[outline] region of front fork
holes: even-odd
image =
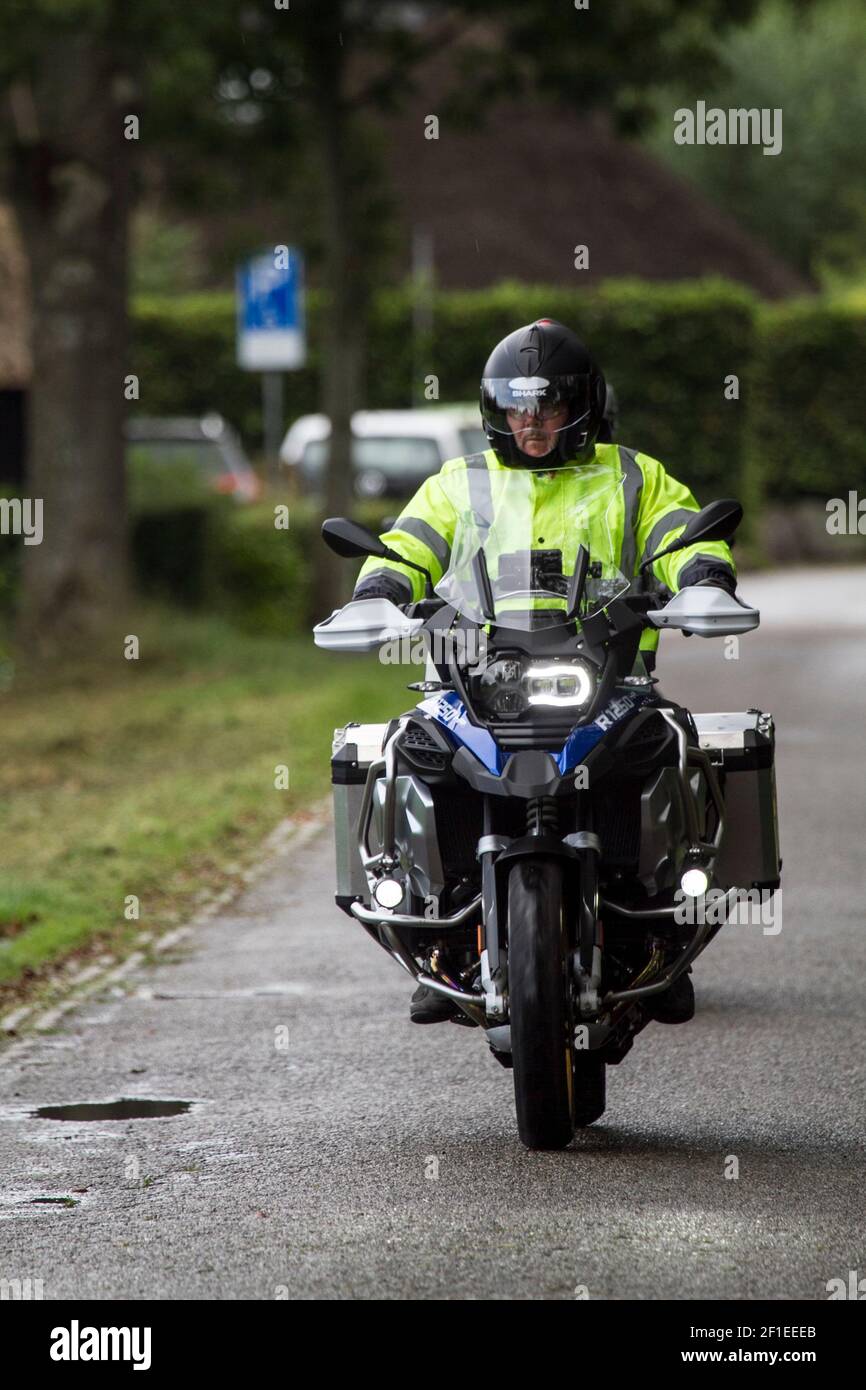
[[[486,1016],[494,1024],[501,1023],[507,1015],[507,946],[500,945],[500,896],[496,868],[496,859],[510,844],[510,838],[491,833],[492,818],[490,797],[484,796],[484,833],[478,844],[477,855],[481,865],[482,931],[481,978]]]
[[[481,976],[486,1016],[495,1024],[507,1018],[508,1003],[507,947],[504,930],[507,896],[507,876],[498,865],[502,858],[506,861],[520,853],[553,853],[568,860],[573,884],[577,883],[577,893],[570,897],[576,912],[572,965],[580,1017],[590,1017],[598,1013],[601,996],[603,948],[603,930],[600,916],[598,887],[601,844],[598,836],[587,830],[575,831],[561,838],[552,831],[556,822],[554,798],[544,797],[528,803],[528,834],[517,844],[508,837],[492,833],[491,799],[484,801],[484,832],[477,851],[481,866],[482,929]],[[539,842],[536,849],[532,842],[536,837]]]
[[[578,1011],[582,1017],[591,1017],[600,1012],[603,954],[603,926],[599,910],[599,868],[601,852],[601,840],[592,831],[580,830],[566,836],[563,841],[577,853],[578,884],[576,922],[576,939],[573,957],[574,978],[577,985]]]

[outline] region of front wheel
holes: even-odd
[[[518,1132],[523,1143],[533,1149],[561,1149],[571,1141],[575,1126],[587,1125],[604,1111],[605,1064],[594,1054],[575,1052],[571,1032],[569,949],[561,864],[555,860],[517,861],[508,878],[508,965],[511,1037]]]

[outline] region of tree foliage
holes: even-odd
[[[750,24],[719,37],[715,45],[715,81],[708,85],[704,72],[682,78],[669,89],[653,137],[653,146],[677,172],[692,180],[803,273],[821,278],[829,274],[866,273],[866,9],[847,0],[826,0],[804,12],[776,0],[770,0]],[[714,107],[782,109],[784,134],[782,154],[765,158],[760,148],[736,146],[675,146],[672,137],[674,108],[693,107],[699,97]]]

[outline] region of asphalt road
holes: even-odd
[[[516,1140],[509,1073],[499,1067],[475,1030],[408,1024],[409,978],[331,905],[331,850],[326,830],[282,851],[244,895],[158,965],[137,967],[125,983],[88,1002],[50,1034],[26,1038],[0,1054],[0,1278],[42,1279],[45,1298],[573,1298],[581,1285],[593,1299],[825,1299],[827,1280],[866,1270],[864,1159],[866,924],[863,905],[866,646],[865,570],[762,578],[742,587],[765,611],[764,628],[741,641],[739,660],[724,660],[722,643],[668,636],[661,671],[664,689],[698,711],[762,706],[776,715],[784,877],[783,928],[777,936],[744,925],[724,931],[695,968],[698,1017],[686,1027],[649,1026],[621,1067],[609,1069],[607,1113],[563,1154],[530,1154]],[[37,1106],[122,1097],[193,1100],[190,1112],[167,1118],[72,1123],[29,1117]]]

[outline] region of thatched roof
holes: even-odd
[[[721,209],[636,144],[616,137],[604,118],[548,108],[538,103],[500,105],[474,130],[451,129],[443,120],[438,140],[424,139],[424,115],[437,109],[434,91],[422,88],[405,110],[385,121],[387,158],[405,238],[413,224],[432,233],[437,281],[441,288],[482,288],[504,279],[543,284],[591,285],[619,275],[666,281],[720,275],[748,286],[770,299],[808,293],[814,287]],[[589,270],[574,271],[572,248],[579,244],[590,247]]]
[[[0,389],[23,388],[29,383],[31,363],[28,338],[29,330],[29,311],[26,260],[10,211],[0,204]]]

